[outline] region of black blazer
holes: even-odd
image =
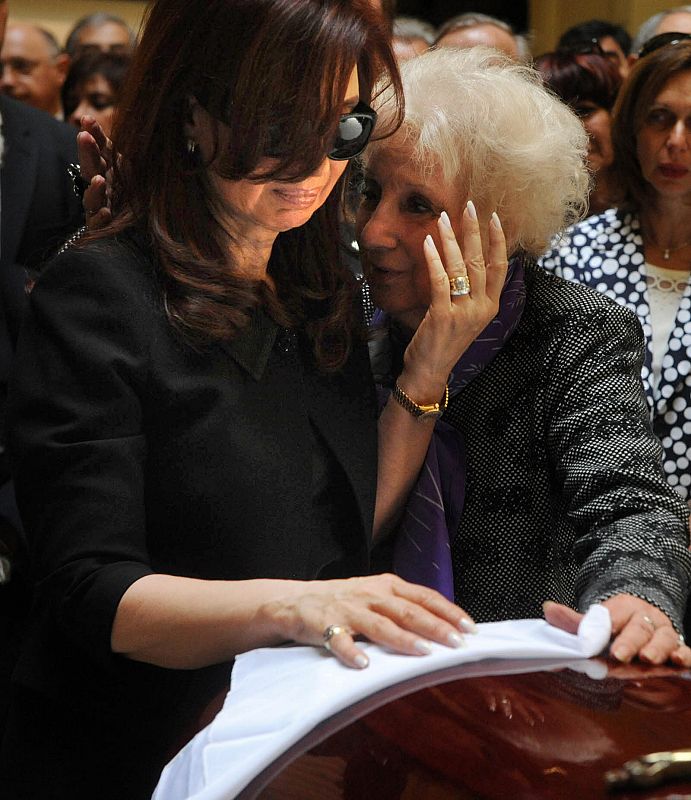
[[[124,713],[126,738],[131,739],[131,714],[147,718],[149,741],[170,745],[182,724],[167,717],[190,702],[197,709],[209,698],[203,670],[183,672],[153,668],[112,656],[110,646],[111,623],[121,596],[132,582],[154,571],[210,579],[284,578],[301,579],[366,573],[376,484],[376,402],[365,345],[358,346],[342,372],[325,376],[316,369],[304,339],[281,330],[261,311],[231,344],[194,351],[179,340],[165,317],[150,255],[142,242],[125,237],[69,250],[46,267],[30,297],[10,393],[9,432],[18,500],[34,556],[38,586],[36,611],[28,644],[16,673],[16,681],[58,702],[64,696],[85,716],[93,705],[108,709],[109,720]],[[99,768],[108,770],[119,759],[132,759],[121,752]],[[136,757],[144,763],[151,748],[145,741]],[[229,668],[225,666],[220,681],[227,683]],[[103,743],[104,730],[90,737]]]
[[[0,114],[5,148],[0,176],[0,275],[2,280],[3,304],[9,336],[15,340],[24,303],[24,287],[27,269],[36,270],[80,224],[82,217],[81,206],[73,191],[67,168],[69,163],[77,161],[76,130],[45,113],[0,94]],[[10,358],[7,340],[0,342],[0,377],[7,379]]]

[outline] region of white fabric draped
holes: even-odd
[[[489,659],[557,659],[569,663],[597,655],[609,644],[611,629],[609,614],[603,606],[595,605],[585,615],[576,637],[550,626],[544,620],[524,620],[479,624],[477,634],[465,636],[466,646],[457,650],[434,644],[431,655],[418,657],[397,655],[371,644],[363,644],[371,663],[365,670],[348,669],[321,648],[296,646],[254,650],[237,657],[232,675],[232,687],[221,710],[212,723],[199,733],[165,768],[152,800],[231,800],[267,766],[321,722],[343,709],[377,692],[412,678],[458,665]],[[523,671],[533,671],[538,668],[527,660]]]

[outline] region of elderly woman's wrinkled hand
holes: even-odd
[[[628,663],[636,658],[647,663],[658,665],[669,661],[678,665],[687,667],[691,666],[691,650],[674,628],[670,620],[661,610],[644,600],[627,594],[620,594],[601,602],[609,611],[611,617],[613,638],[609,652],[611,657],[622,663]],[[575,634],[583,615],[565,606],[548,601],[544,606],[545,620],[555,626]]]
[[[355,643],[355,637],[361,637],[397,652],[419,656],[430,653],[430,641],[453,647],[462,646],[462,633],[474,632],[476,626],[465,612],[432,589],[407,582],[392,574],[382,575],[308,583],[304,594],[279,598],[268,603],[263,610],[274,622],[285,637],[298,643],[325,646],[346,665],[362,669],[368,665],[367,654]]]
[[[405,353],[404,382],[414,395],[424,393],[425,388],[439,383],[443,386],[453,367],[464,352],[498,312],[500,296],[506,279],[508,261],[506,241],[499,218],[493,214],[487,227],[487,263],[483,251],[482,238],[476,210],[470,200],[463,213],[462,226],[463,251],[460,247],[448,216],[444,211],[439,217],[438,228],[442,249],[441,255],[431,236],[425,238],[424,251],[429,271],[431,303]],[[414,391],[419,384],[423,392]]]
[[[85,115],[81,120],[81,130],[77,137],[81,178],[88,182],[82,200],[88,228],[93,230],[105,226],[111,219],[109,195],[109,186],[113,154],[112,143],[101,127],[92,117]]]

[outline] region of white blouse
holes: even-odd
[[[662,363],[679,308],[680,301],[685,291],[689,276],[689,272],[660,267],[646,261],[645,266],[648,297],[651,318],[652,336],[652,382],[655,389],[658,387],[662,369]]]

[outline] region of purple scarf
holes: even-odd
[[[442,419],[437,419],[432,437],[421,472],[408,500],[394,543],[394,572],[408,581],[433,588],[454,602],[454,585],[450,542],[458,527],[463,507],[465,490],[465,450],[462,434]],[[450,397],[454,397],[490,363],[511,336],[519,322],[525,305],[524,262],[522,256],[511,260],[497,315],[470,346],[454,367],[449,380]],[[379,386],[380,401],[383,407],[395,378],[392,374],[392,356],[396,343],[391,321],[385,313],[377,310],[372,321],[373,336],[370,349],[373,373]]]

